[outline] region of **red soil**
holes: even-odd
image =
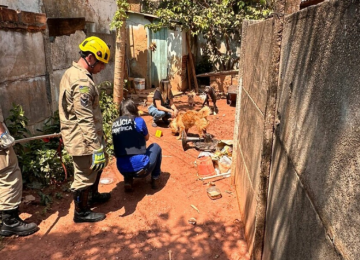
[[[162,148],[163,152],[161,184],[159,190],[151,190],[149,177],[135,181],[135,191],[131,193],[123,193],[123,177],[117,171],[113,160],[105,170],[102,177],[114,179],[111,184],[101,185],[100,190],[111,192],[112,196],[110,201],[93,210],[106,213],[107,217],[103,222],[76,224],[72,221],[74,206],[71,193],[63,191],[63,187],[52,186],[41,192],[51,195],[54,201],[48,209],[40,205],[38,193],[32,190],[24,190],[23,196],[33,194],[37,199],[31,203],[21,203],[21,218],[38,223],[40,229],[36,234],[26,237],[0,238],[1,259],[92,259],[152,259],[156,260],[221,259],[242,260],[249,259],[246,242],[244,238],[244,227],[241,221],[234,187],[230,185],[230,178],[211,179],[222,192],[222,198],[212,201],[207,195],[208,181],[197,180],[197,169],[194,164],[199,152],[193,148],[183,152],[181,142],[171,135],[170,129],[161,127],[155,128],[151,127],[151,117],[145,113],[143,117],[147,123],[151,138],[148,143],[157,142]],[[225,99],[218,100],[219,114],[209,116],[210,125],[207,131],[217,139],[232,139],[235,115],[235,107],[228,106]],[[189,109],[185,95],[174,98],[179,109]],[[162,130],[163,136],[159,138],[154,136],[157,129]],[[200,109],[201,101],[197,96],[195,109]],[[196,225],[187,222],[191,217],[196,219]],[[196,137],[196,129],[190,129],[189,133]],[[56,199],[55,193],[61,193],[64,198]]]

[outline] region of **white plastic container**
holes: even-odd
[[[145,79],[143,78],[134,78],[134,84],[136,89],[139,90],[144,90],[145,88]]]

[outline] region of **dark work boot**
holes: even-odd
[[[74,200],[75,206],[74,217],[73,221],[77,223],[86,222],[97,222],[102,220],[106,218],[106,215],[102,213],[96,213],[90,210],[90,209],[88,205],[89,187],[84,190],[79,190],[74,192]]]
[[[111,194],[109,193],[99,193],[98,191],[98,187],[102,171],[98,172],[97,178],[94,184],[91,186],[89,194],[89,205],[92,206],[95,204],[99,204],[107,202],[111,197]]]
[[[133,177],[124,177],[124,188],[125,192],[129,192],[133,191]]]
[[[158,190],[158,184],[159,186],[158,182],[159,184],[159,179],[153,179],[152,177],[151,182],[151,188],[156,190],[157,188]]]
[[[2,223],[0,231],[0,235],[5,236],[17,235],[20,236],[26,236],[34,233],[39,230],[38,226],[34,223],[27,223],[20,219],[18,211],[18,208],[15,209],[3,211],[1,212],[2,218]]]

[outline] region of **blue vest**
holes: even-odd
[[[136,130],[134,120],[127,116],[121,116],[115,120],[112,126],[112,133],[114,148],[115,156],[118,157],[133,155],[142,154],[146,154],[146,143],[144,135]]]

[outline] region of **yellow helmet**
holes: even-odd
[[[99,38],[95,36],[93,36],[86,38],[79,46],[80,50],[83,52],[90,52],[94,54],[97,59],[98,60],[104,63],[108,63],[110,58],[110,50],[108,46],[104,41]]]

